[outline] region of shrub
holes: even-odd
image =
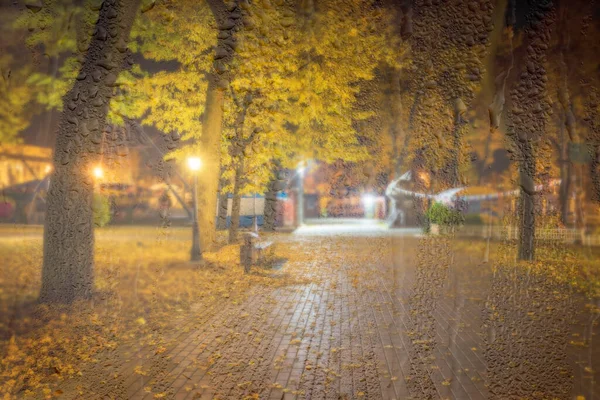
[[[100,194],[94,194],[92,207],[93,211],[93,219],[95,227],[102,227],[106,225],[110,222],[111,218],[110,205],[109,200],[107,197]]]
[[[434,203],[429,209],[426,214],[428,221],[433,224],[444,225],[458,225],[462,223],[464,219],[462,215],[459,211],[452,209],[440,203]]]

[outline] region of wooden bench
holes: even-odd
[[[260,239],[259,235],[253,232],[248,232],[244,234],[243,244],[240,247],[240,262],[244,267],[244,271],[248,274],[252,265],[263,262],[266,251],[273,243],[272,241],[259,241]]]

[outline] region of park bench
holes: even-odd
[[[243,242],[240,248],[240,263],[244,266],[244,270],[247,274],[253,264],[261,263],[264,259],[268,248],[274,243],[270,241],[260,241],[259,235],[253,232],[246,232],[244,236]]]

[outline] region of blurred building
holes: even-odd
[[[36,180],[41,180],[51,171],[52,165],[52,151],[50,148],[28,145],[0,145],[0,190],[5,188]]]

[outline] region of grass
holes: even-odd
[[[558,282],[567,283],[591,299],[600,299],[600,248],[548,243],[537,243],[536,248],[536,257],[534,262],[516,261],[517,250],[516,243],[506,242],[498,242],[492,241],[489,246],[489,259],[492,263],[518,266],[529,269],[534,272],[548,275]],[[456,251],[464,251],[483,256],[487,250],[487,244],[485,240],[457,240]]]

